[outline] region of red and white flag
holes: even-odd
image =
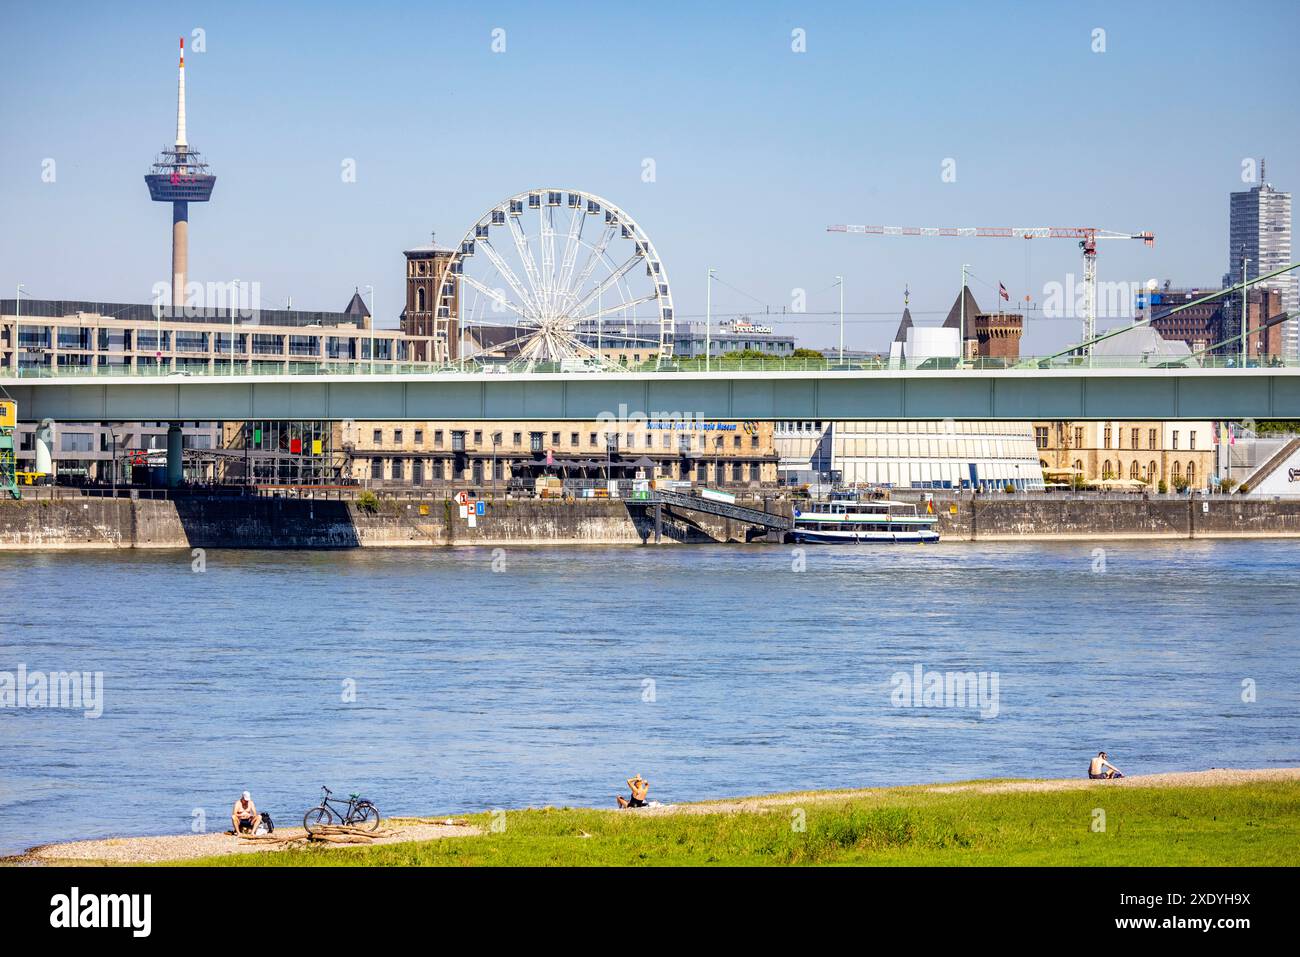
[[[1009,302],[1009,294],[1004,284],[1003,285],[1000,281],[999,286],[999,294],[1001,299],[1005,300]]]

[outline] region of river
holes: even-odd
[[[47,841],[227,828],[231,803],[244,788],[282,825],[298,823],[325,783],[340,795],[359,791],[392,815],[551,805],[608,806],[634,772],[651,780],[650,798],[670,802],[798,789],[873,786],[1005,776],[1076,776],[1100,748],[1126,773],[1300,764],[1300,544],[1280,541],[946,544],[925,548],[716,546],[300,551],[0,552],[0,700],[8,673],[12,698],[0,711],[0,855]],[[25,672],[103,673],[100,700],[37,702],[13,684]],[[954,693],[922,694],[931,672]]]

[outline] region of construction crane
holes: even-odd
[[[836,232],[874,235],[1046,239],[1076,239],[1083,254],[1084,270],[1085,309],[1082,347],[1085,355],[1090,354],[1091,342],[1096,337],[1096,306],[1097,298],[1096,273],[1097,241],[1118,239],[1127,240],[1142,240],[1147,247],[1154,245],[1155,235],[1149,231],[1133,233],[1119,232],[1093,227],[916,227],[849,225],[832,225],[827,227],[827,232]]]

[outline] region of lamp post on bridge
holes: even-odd
[[[1245,368],[1247,364],[1248,320],[1248,288],[1244,285],[1247,281],[1247,266],[1250,261],[1246,255],[1246,248],[1243,243],[1241,250],[1241,282],[1243,283],[1241,304],[1242,312],[1240,334],[1241,332],[1241,367]],[[1261,319],[1265,318],[1261,308]]]
[[[841,368],[843,368],[844,360],[844,299],[843,278],[840,276],[835,276],[835,285],[839,287],[839,363]]]
[[[710,267],[707,272],[706,287],[706,339],[705,343],[706,351],[706,372],[710,371],[711,363],[711,292],[715,269]]]
[[[231,319],[230,366],[230,372],[233,377],[235,374],[235,347],[236,325],[236,308],[239,303],[240,295],[239,296],[240,283],[240,279],[235,279],[233,283],[235,287],[235,302],[231,304],[230,321]]]
[[[369,328],[370,332],[369,341],[370,363],[370,373],[373,374],[375,366],[375,340],[374,336],[375,308],[374,289],[373,285],[367,284],[367,287],[370,298],[370,309]]]

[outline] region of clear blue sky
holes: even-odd
[[[264,304],[340,309],[356,285],[375,284],[381,325],[395,325],[402,296],[402,249],[430,237],[452,244],[489,207],[512,193],[545,185],[572,186],[604,195],[633,214],[651,235],[668,269],[680,316],[704,315],[705,269],[716,266],[715,312],[778,310],[802,287],[811,311],[836,309],[835,274],[845,276],[847,311],[888,315],[849,317],[848,346],[881,349],[892,336],[907,282],[918,321],[937,321],[956,295],[961,263],[974,266],[973,293],[987,307],[1000,280],[1018,297],[1079,270],[1077,249],[1068,241],[870,238],[825,233],[830,223],[909,225],[1087,225],[1156,232],[1158,244],[1106,243],[1099,258],[1102,279],[1217,283],[1227,261],[1227,193],[1239,188],[1242,158],[1265,156],[1270,180],[1283,190],[1300,188],[1298,128],[1300,4],[1280,3],[650,3],[301,3],[7,5],[0,26],[0,296],[20,280],[34,297],[143,301],[169,271],[169,208],[149,202],[142,178],[155,152],[174,137],[176,39],[202,27],[208,50],[187,55],[189,138],[219,176],[212,203],[191,208],[191,279],[260,281]],[[836,323],[805,316],[777,324],[812,346],[835,342]],[[1026,350],[1065,342],[1077,324],[1032,319]],[[341,162],[356,159],[357,183],[341,182]],[[807,53],[791,52],[793,29],[806,30]],[[506,30],[506,52],[492,53],[492,30]],[[56,183],[40,180],[44,159],[56,160]],[[1106,53],[1092,52],[1092,31],[1106,30]],[[944,159],[956,160],[956,183],[940,179]],[[645,157],[656,161],[656,182],[641,181]]]

